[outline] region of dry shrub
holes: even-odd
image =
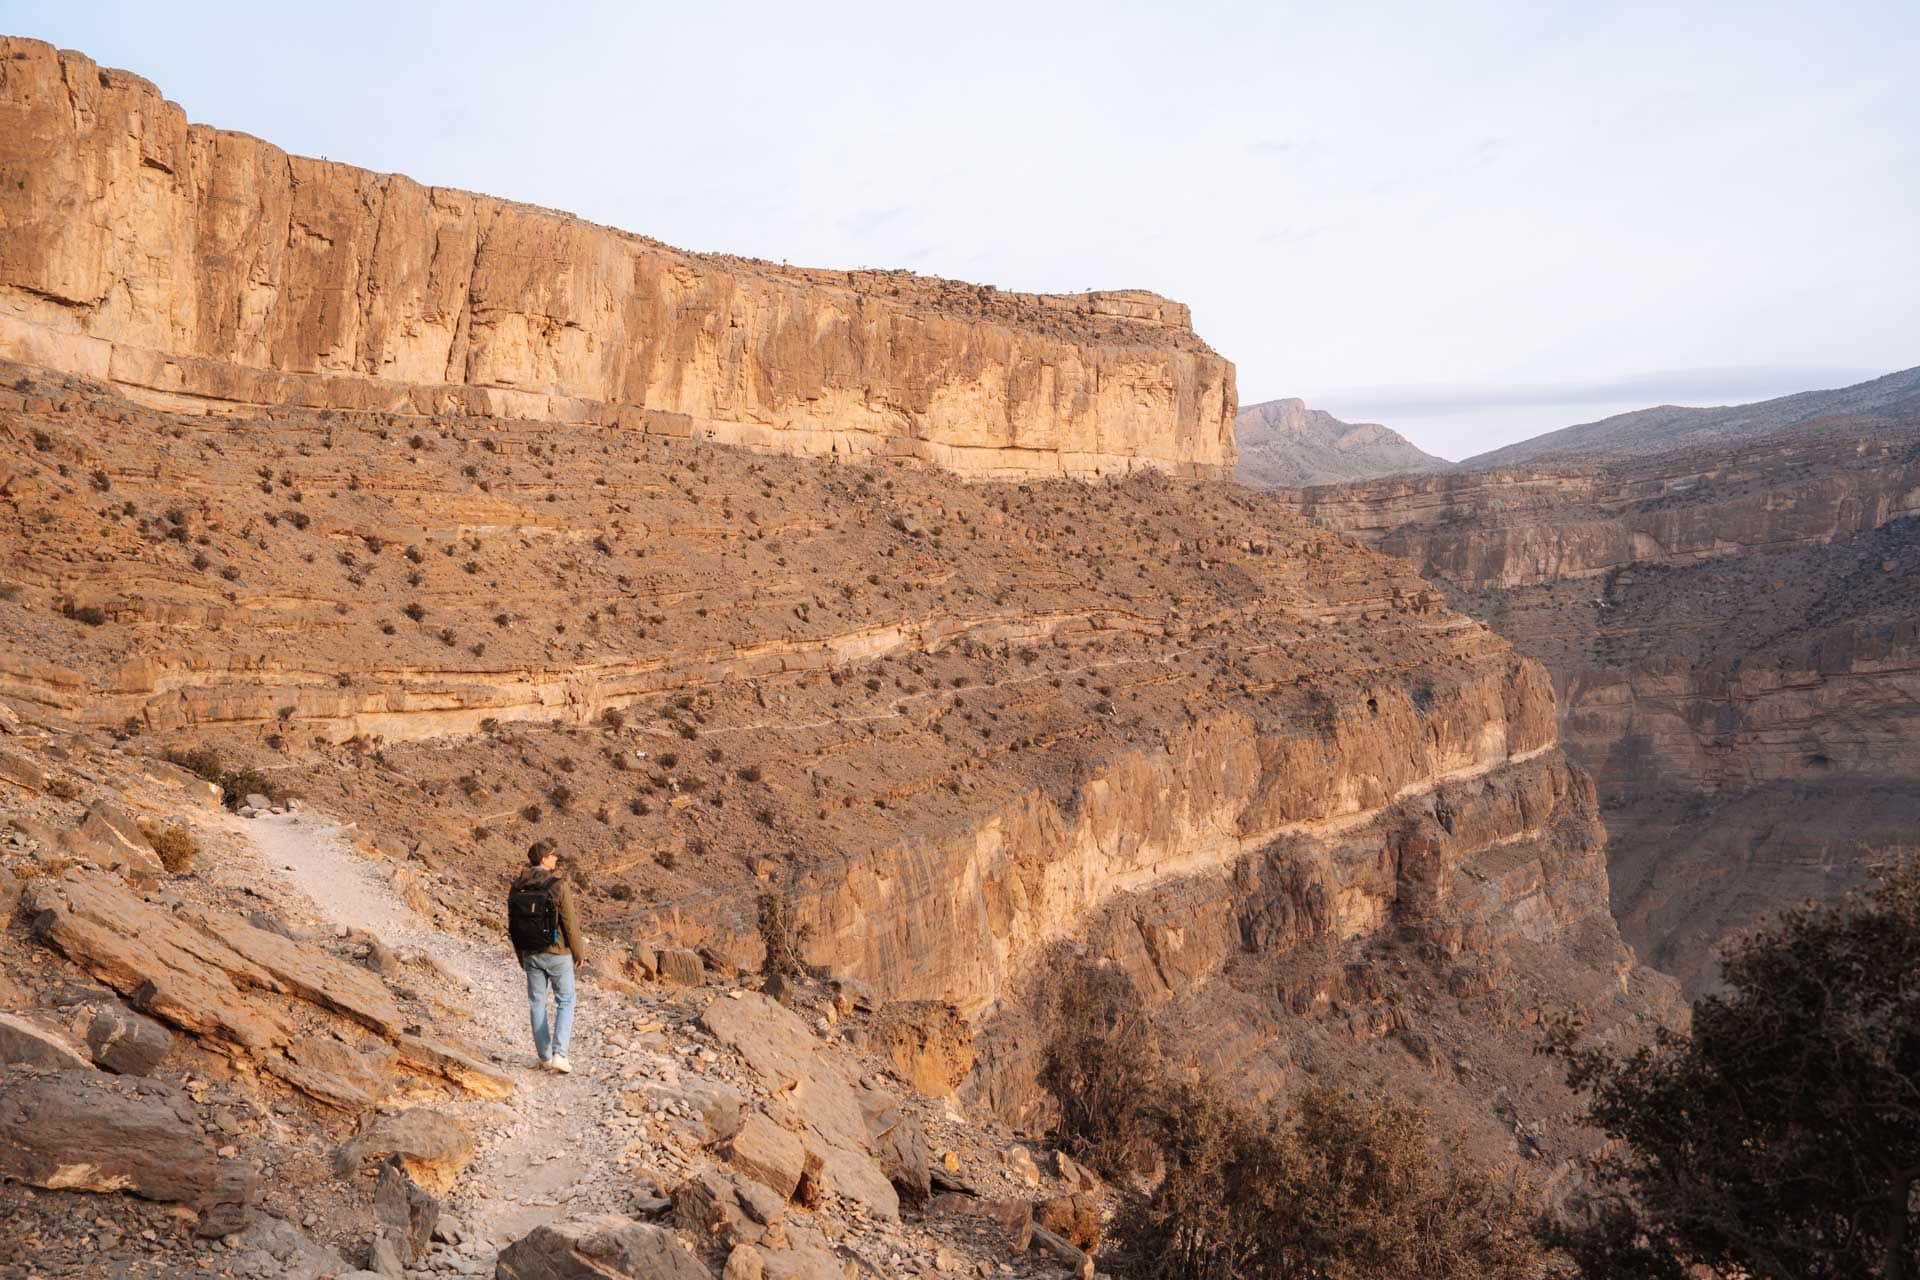
[[[1154,1149],[1143,1106],[1161,1087],[1163,1068],[1156,1036],[1138,992],[1125,973],[1076,959],[1066,964],[1049,1011],[1050,1032],[1042,1063],[1039,1083],[1053,1095],[1060,1109],[1059,1134],[1070,1152],[1116,1180],[1152,1165]]]
[[[138,824],[139,830],[158,856],[163,866],[169,873],[178,874],[188,870],[199,851],[197,842],[187,827],[179,824],[165,824],[149,819],[141,819]]]
[[[762,967],[764,973],[785,978],[801,977],[811,971],[802,957],[802,950],[811,933],[811,925],[794,923],[790,899],[784,893],[769,891],[757,898],[758,928],[766,952]]]
[[[1040,1079],[1058,1103],[1061,1143],[1123,1186],[1158,1163],[1164,1173],[1150,1194],[1129,1194],[1113,1224],[1102,1269],[1130,1280],[1517,1280],[1539,1275],[1543,1256],[1523,1194],[1474,1167],[1456,1142],[1436,1151],[1424,1110],[1395,1102],[1357,1098],[1330,1087],[1312,1089],[1287,1113],[1242,1107],[1209,1079],[1184,1080],[1165,1070],[1150,1019],[1131,980],[1118,970],[1073,960],[1059,967]]]
[[[1149,1107],[1167,1172],[1151,1196],[1126,1201],[1113,1224],[1107,1265],[1124,1277],[1157,1280],[1398,1280],[1520,1280],[1540,1275],[1543,1257],[1523,1195],[1470,1163],[1457,1143],[1436,1152],[1424,1110],[1406,1103],[1356,1097],[1326,1084],[1307,1091],[1290,1114],[1255,1112],[1232,1103],[1216,1086],[1204,1081],[1171,1087]]]

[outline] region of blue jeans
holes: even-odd
[[[539,1058],[544,1062],[555,1056],[567,1056],[570,1039],[575,1001],[575,980],[573,960],[569,954],[530,953],[522,957],[522,967],[526,974],[533,1037]],[[550,1037],[548,1025],[547,997],[549,986],[553,991],[555,1009],[554,1026]]]

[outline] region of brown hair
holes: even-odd
[[[548,856],[554,854],[556,847],[555,842],[550,839],[541,839],[532,844],[528,850],[528,861],[530,866],[537,866]]]

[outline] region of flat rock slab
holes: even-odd
[[[142,1011],[198,1037],[247,1050],[273,1072],[322,1101],[356,1110],[372,1095],[352,1078],[340,1078],[292,1051],[297,1038],[294,1000],[328,1011],[392,1043],[400,1066],[443,1078],[482,1098],[511,1096],[511,1080],[452,1047],[418,1035],[380,978],[313,945],[258,927],[233,914],[164,910],[148,903],[112,876],[75,868],[58,877],[38,877],[29,884],[23,899],[37,938],[128,999]]]
[[[614,1214],[542,1226],[503,1250],[496,1263],[495,1280],[713,1280],[712,1272],[688,1251],[669,1230]]]
[[[84,1070],[36,1074],[15,1070],[0,1076],[0,1178],[44,1188],[129,1193],[151,1200],[188,1204],[206,1211],[220,1204],[250,1204],[258,1191],[252,1173],[237,1161],[221,1159],[182,1091],[156,1082],[109,1075],[89,1067]]]
[[[90,1005],[81,1014],[87,1046],[96,1065],[119,1074],[141,1076],[149,1075],[164,1059],[172,1047],[173,1036],[164,1026],[115,1002]]]
[[[794,1013],[760,994],[749,992],[737,998],[716,998],[699,1016],[703,1027],[745,1059],[781,1097],[779,1121],[799,1132],[807,1149],[822,1165],[826,1186],[838,1194],[857,1201],[871,1213],[890,1221],[899,1218],[899,1196],[877,1159],[875,1134],[869,1123],[868,1112],[885,1113],[893,1099],[882,1092],[867,1089]]]
[[[15,1065],[51,1070],[90,1070],[93,1064],[65,1037],[58,1032],[16,1015],[0,1012],[0,1066]]]

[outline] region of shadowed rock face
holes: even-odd
[[[0,355],[109,381],[151,403],[201,410],[275,404],[583,420],[793,452],[910,456],[975,475],[1113,474],[1148,465],[1185,473],[1233,466],[1234,369],[1194,336],[1186,307],[1140,291],[1033,297],[903,273],[810,271],[685,252],[560,213],[295,156],[249,136],[194,125],[149,82],[33,40],[0,37],[0,165],[11,177],[0,192]]]
[[[1885,426],[1853,419],[1814,425],[1751,445],[1679,452],[1599,466],[1497,472],[1304,490],[1295,500],[1310,517],[1414,561],[1462,607],[1549,665],[1557,690],[1567,752],[1595,772],[1608,828],[1614,906],[1627,939],[1697,992],[1714,982],[1715,948],[1779,905],[1838,892],[1888,849],[1913,844],[1920,803],[1920,424]]]

